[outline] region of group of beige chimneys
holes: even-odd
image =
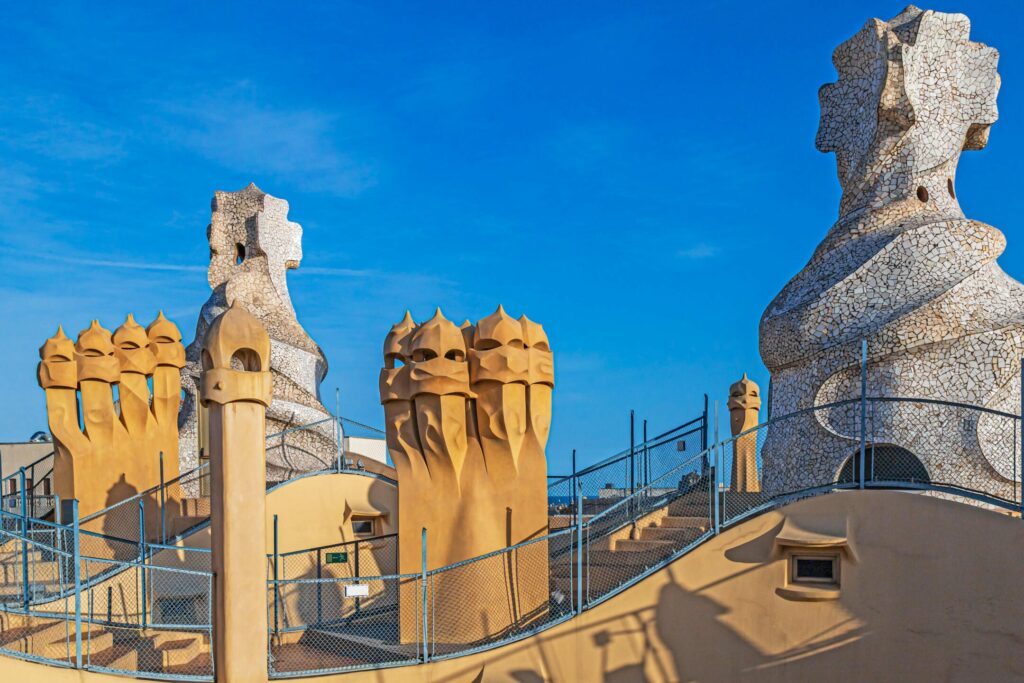
[[[431,320],[418,325],[408,316],[391,330],[385,342],[380,396],[386,413],[388,445],[399,469],[402,572],[420,568],[420,527],[433,529],[428,566],[433,568],[543,536],[547,530],[545,446],[549,432],[554,375],[552,351],[543,328],[524,316],[514,319],[500,308],[476,324],[453,325],[438,311]],[[184,353],[178,328],[161,315],[145,329],[130,316],[113,334],[95,322],[73,342],[60,330],[40,348],[39,382],[46,392],[48,419],[54,438],[56,491],[62,498],[79,500],[79,513],[85,516],[135,492],[146,491],[178,475],[177,424]],[[265,560],[265,416],[272,397],[269,336],[262,323],[237,303],[212,322],[203,342],[200,400],[208,410],[211,486],[212,569],[214,574],[214,652],[219,681],[250,681],[266,679],[266,658],[251,655],[255,643],[266,643],[267,626]],[[728,403],[733,441],[731,491],[759,492],[755,432],[761,403],[758,386],[745,376],[731,387]],[[519,587],[515,613],[532,613],[546,604],[547,594]],[[546,543],[529,548],[546,557]],[[438,519],[448,508],[458,514]],[[475,533],[458,533],[469,524]],[[532,572],[545,563],[531,562]]]
[[[39,382],[46,392],[48,419],[55,446],[54,490],[63,500],[78,499],[81,517],[176,478],[178,474],[178,416],[181,394],[179,371],[185,360],[179,329],[161,315],[144,330],[131,316],[113,334],[95,322],[73,342],[60,330],[40,348]],[[253,656],[253,647],[267,640],[265,549],[265,411],[271,400],[270,339],[262,323],[241,307],[235,304],[212,323],[203,344],[200,400],[208,408],[211,475],[212,570],[214,575],[213,649],[218,680],[234,682],[267,680],[266,657]],[[157,535],[150,523],[140,533],[150,540]]]

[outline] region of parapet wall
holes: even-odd
[[[1019,646],[1019,625],[1024,619],[1024,603],[1015,598],[1024,579],[1024,566],[1016,558],[1024,540],[1024,525],[1019,518],[929,496],[903,492],[853,491],[836,493],[792,504],[746,521],[726,531],[625,592],[559,626],[501,648],[464,657],[399,668],[302,679],[322,683],[528,681],[709,681],[1018,680],[1024,667],[1024,652]],[[850,553],[844,556],[839,594],[832,600],[804,601],[785,597],[786,555],[778,549],[787,522],[812,523],[844,524]],[[30,682],[113,681],[124,678],[0,658],[0,679]]]

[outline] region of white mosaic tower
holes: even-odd
[[[194,342],[186,349],[187,364],[181,375],[185,396],[180,419],[180,459],[182,472],[197,466],[200,435],[200,409],[195,399],[201,367],[201,343],[211,322],[237,300],[265,326],[271,337],[271,370],[273,377],[273,400],[266,413],[268,434],[328,419],[330,414],[320,401],[320,385],[327,371],[327,362],[321,350],[297,320],[288,290],[286,270],[299,268],[302,256],[302,226],[288,220],[289,202],[268,195],[253,184],[238,192],[216,191],[212,204],[212,216],[207,236],[210,244],[209,282],[213,292],[201,310]],[[267,449],[267,481],[282,480],[297,472],[325,469],[333,464],[337,450],[332,421],[317,428],[293,432],[284,441],[272,440]]]
[[[773,417],[859,395],[861,339],[869,344],[869,395],[933,398],[1019,412],[1020,358],[1024,353],[1024,287],[1004,273],[995,261],[1005,248],[1005,237],[996,228],[965,217],[956,198],[955,172],[961,150],[979,150],[987,144],[989,128],[997,119],[998,51],[969,39],[970,25],[967,16],[926,11],[911,6],[888,22],[874,19],[836,49],[832,58],[840,78],[820,89],[821,118],[816,143],[821,152],[835,152],[842,193],[838,219],[806,265],[771,302],[760,321],[760,351],[772,377],[770,408]],[[871,416],[874,441],[909,450],[921,461],[933,481],[1011,494],[1016,473],[1010,438],[978,415],[951,422],[948,435],[921,435],[922,420],[905,405],[879,404]],[[771,430],[764,448],[764,487],[769,492],[822,483],[835,475],[856,450],[859,439],[854,410],[826,410]],[[817,444],[812,455],[805,446]]]

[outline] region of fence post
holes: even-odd
[[[34,489],[37,482],[35,472],[35,463],[33,463],[29,466],[30,470],[30,474],[27,479],[27,490],[29,517],[35,517],[36,507]]]
[[[360,576],[360,541],[356,540],[354,545],[355,547],[354,570],[354,575],[357,580]],[[360,615],[361,602],[359,597],[355,597],[355,614]]]
[[[28,548],[29,530],[27,508],[26,476],[24,467],[19,469],[19,485],[20,489],[19,496],[21,509],[22,525],[22,573],[23,597],[24,607],[27,613],[29,605],[29,571]]]
[[[630,497],[635,491],[635,411],[631,409],[630,412],[630,456],[629,460],[630,464],[630,475],[629,479]]]
[[[572,472],[570,493],[575,496],[578,487],[577,476],[576,451],[575,447],[572,451]],[[576,522],[575,517],[579,514],[580,510],[574,510],[572,521],[573,526]]]
[[[1022,358],[1020,370],[1021,380],[1021,388],[1020,405],[1021,409],[1019,421],[1021,426],[1020,452],[1020,467],[1017,471],[1020,473],[1021,481],[1019,500],[1019,509],[1021,513],[1021,519],[1024,520],[1024,358]]]
[[[703,416],[701,434],[701,452],[706,451],[708,447],[708,423],[709,411],[708,413],[709,402],[708,395],[704,393],[704,401]]]
[[[318,582],[316,583],[317,589],[316,593],[317,597],[317,623],[319,626],[322,622],[322,583],[318,580],[322,579],[322,550],[319,548],[316,552],[316,569]]]
[[[278,514],[273,515],[273,568],[274,590],[273,606],[274,618],[274,629],[275,635],[279,635],[279,593],[280,589],[278,584],[279,576],[278,566],[279,558]]]
[[[337,442],[337,458],[338,462],[337,467],[339,472],[346,469],[344,459],[343,436],[342,419],[340,413],[340,388],[336,388],[336,410],[335,414],[336,418]]]
[[[80,568],[81,560],[80,537],[80,527],[78,505],[77,499],[71,500],[73,557],[74,569],[74,598],[75,620],[75,653],[76,668],[82,668],[82,626],[81,603],[81,581]]]
[[[582,486],[577,486],[576,493],[576,511],[577,561],[576,571],[577,577],[576,605],[578,614],[582,612],[584,607],[583,598],[583,553],[584,549],[583,536],[583,493]]]
[[[714,531],[717,536],[720,532],[721,514],[720,508],[719,493],[720,464],[721,454],[721,445],[719,441],[719,402],[716,400],[714,404],[714,457],[711,472],[710,483],[713,509],[714,523]]]
[[[644,464],[644,474],[642,482],[642,485],[646,487],[650,482],[650,469],[648,440],[647,429],[647,419],[644,419],[642,423],[643,462]]]
[[[165,545],[167,541],[166,528],[166,497],[164,473],[164,454],[161,450],[159,454],[160,502],[161,543]],[[143,533],[142,527],[139,533]]]
[[[422,655],[424,663],[429,660],[428,639],[428,625],[427,602],[428,595],[427,582],[427,528],[423,527],[421,534],[421,592],[422,606],[421,604],[422,638],[423,648]]]
[[[144,499],[140,498],[138,502],[139,544],[138,550],[139,554],[139,564],[141,595],[141,623],[142,629],[146,629],[148,620],[148,606],[147,579],[145,569],[146,556],[145,547],[145,514]]]
[[[861,381],[860,424],[859,481],[859,489],[865,489],[865,467],[866,463],[865,459],[866,447],[866,400],[867,378],[867,355],[868,347],[866,338],[862,339],[861,350]]]

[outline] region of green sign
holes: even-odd
[[[344,563],[348,562],[348,552],[330,552],[326,554],[326,560],[327,564]]]

